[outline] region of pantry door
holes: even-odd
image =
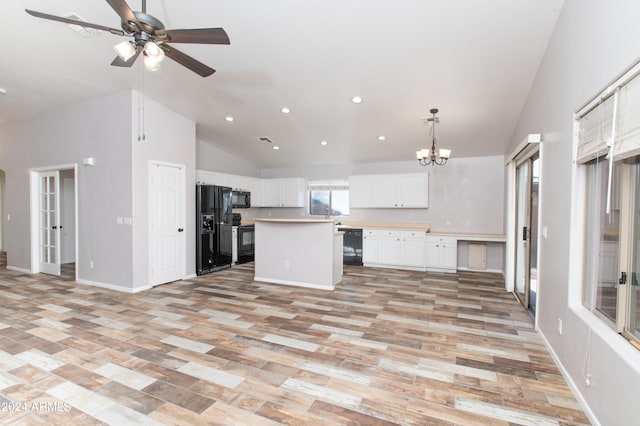
[[[151,286],[178,280],[185,277],[186,252],[185,221],[186,200],[185,195],[185,166],[156,162],[150,162],[150,212],[150,280]]]

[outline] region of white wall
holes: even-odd
[[[29,169],[34,168],[73,164],[82,164],[82,158],[93,157],[97,160],[95,166],[78,166],[77,180],[78,186],[79,261],[77,267],[79,279],[91,282],[104,283],[118,287],[130,287],[132,272],[132,236],[131,229],[116,224],[115,217],[132,210],[132,185],[131,150],[130,146],[132,121],[130,92],[122,92],[48,111],[31,118],[0,125],[0,168],[6,172],[5,217],[10,214],[11,220],[5,222],[5,240],[9,266],[31,271]],[[90,261],[94,261],[94,269],[89,268]]]
[[[212,145],[202,141],[197,141],[196,146],[196,168],[202,170],[206,170],[239,175],[257,177],[259,176],[259,169],[255,164],[236,157]]]
[[[300,167],[288,169],[266,169],[260,174],[265,178],[288,177],[303,177],[308,179],[327,178],[345,178],[351,175],[364,174],[429,172],[429,209],[353,209],[350,217],[345,217],[344,221],[373,222],[419,223],[430,223],[433,232],[454,232],[504,234],[504,156],[487,156],[489,157],[452,158],[446,166],[420,166],[416,161],[358,164],[315,167]],[[263,214],[280,217],[292,218],[306,215],[305,209],[261,209]]]
[[[186,205],[185,217],[186,259],[186,275],[195,275],[195,172],[196,156],[195,123],[147,97],[144,101],[144,140],[137,141],[138,127],[136,122],[133,128],[133,212],[125,216],[133,217],[133,257],[134,267],[133,289],[146,288],[149,282],[149,240],[150,236],[149,221],[149,161],[151,160],[181,165],[185,166],[185,183]],[[141,97],[137,92],[132,92],[133,110],[137,111]]]
[[[572,161],[572,129],[574,112],[603,89],[638,59],[640,1],[566,0],[563,9],[507,152],[511,152],[528,133],[542,133],[541,160],[540,225],[548,227],[548,238],[540,240],[538,327],[599,423],[605,425],[626,425],[633,421],[637,393],[640,388],[640,353],[581,307],[581,277],[570,275],[570,240],[572,185],[571,179]],[[591,386],[586,385],[583,375],[585,357],[591,352]],[[558,333],[557,319],[563,320],[563,334]],[[594,326],[591,341],[589,337],[589,326]]]

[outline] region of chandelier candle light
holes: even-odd
[[[417,160],[422,166],[435,165],[445,165],[450,157],[451,151],[450,149],[439,148],[437,155],[436,152],[435,124],[439,122],[439,118],[435,115],[440,111],[436,108],[432,108],[430,111],[432,117],[424,119],[425,123],[431,122],[432,126],[431,127],[432,145],[430,149],[423,149],[416,151]]]

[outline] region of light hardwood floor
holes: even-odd
[[[0,406],[1,424],[132,424],[307,425],[569,425],[589,423],[525,313],[495,275],[465,273],[441,275],[346,266],[344,279],[333,292],[312,290],[254,282],[251,263],[194,279],[176,282],[133,295],[80,285],[72,281],[73,269],[65,269],[63,278],[7,271],[0,262]]]

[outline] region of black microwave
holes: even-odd
[[[233,190],[232,193],[232,208],[251,208],[250,196],[250,192],[246,191],[237,191]]]

